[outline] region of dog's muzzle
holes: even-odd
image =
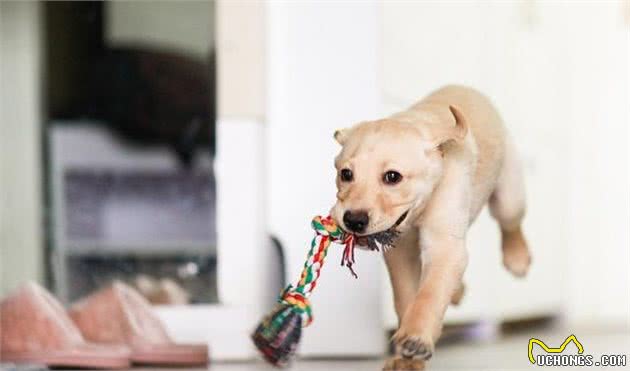
[[[396,228],[401,224],[402,224],[408,215],[409,209],[401,215],[391,227],[385,230],[368,235],[359,237],[357,237],[357,245],[366,247],[367,249],[379,251],[381,247],[384,251],[389,248],[393,248],[396,240],[400,233]]]

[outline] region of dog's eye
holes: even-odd
[[[341,180],[345,182],[349,182],[353,180],[353,174],[351,170],[346,168],[345,168],[340,171],[340,176]]]
[[[402,175],[399,172],[390,170],[386,172],[383,176],[383,180],[385,184],[391,185],[399,183],[402,179]]]

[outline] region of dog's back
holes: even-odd
[[[501,117],[489,99],[479,92],[471,88],[458,85],[449,85],[435,91],[410,108],[410,110],[427,111],[425,110],[438,111],[444,115],[449,116],[448,105],[454,105],[461,111],[466,119],[470,132],[473,149],[476,153],[476,160],[475,173],[473,179],[473,198],[471,208],[471,222],[474,220],[487,201],[494,189],[502,168],[505,149],[506,134]],[[444,124],[448,123],[447,119],[440,121]]]

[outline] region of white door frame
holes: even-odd
[[[256,120],[219,119],[216,128],[217,148],[215,168],[217,191],[217,277],[219,296],[219,304],[177,306],[156,306],[157,313],[165,324],[169,333],[178,342],[207,342],[210,347],[211,359],[218,360],[252,359],[257,353],[248,336],[262,315],[271,308],[276,295],[272,292],[271,276],[274,266],[265,228],[264,191],[264,126]]]
[[[266,109],[268,131],[266,151],[268,160],[268,177],[269,229],[284,245],[287,264],[287,277],[291,282],[298,277],[313,233],[309,222],[314,215],[327,213],[335,200],[335,173],[333,161],[340,148],[332,137],[335,130],[382,114],[381,90],[379,86],[379,3],[375,1],[349,2],[288,2],[275,1],[266,3],[267,44]],[[315,320],[305,331],[299,351],[302,356],[377,357],[386,351],[386,335],[382,325],[381,286],[383,265],[381,254],[358,251],[356,268],[359,278],[355,280],[339,263],[341,248],[333,244],[317,288],[311,297]]]

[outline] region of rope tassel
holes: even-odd
[[[254,343],[267,361],[276,366],[285,366],[290,360],[296,351],[301,335],[301,328],[310,325],[313,319],[312,309],[308,298],[316,286],[330,243],[345,244],[341,264],[349,268],[352,275],[356,278],[357,274],[353,271],[355,239],[354,235],[346,233],[338,226],[330,216],[324,218],[317,216],[312,221],[312,226],[315,232],[300,278],[296,286],[289,285],[282,293],[274,310],[263,319],[251,336]]]

